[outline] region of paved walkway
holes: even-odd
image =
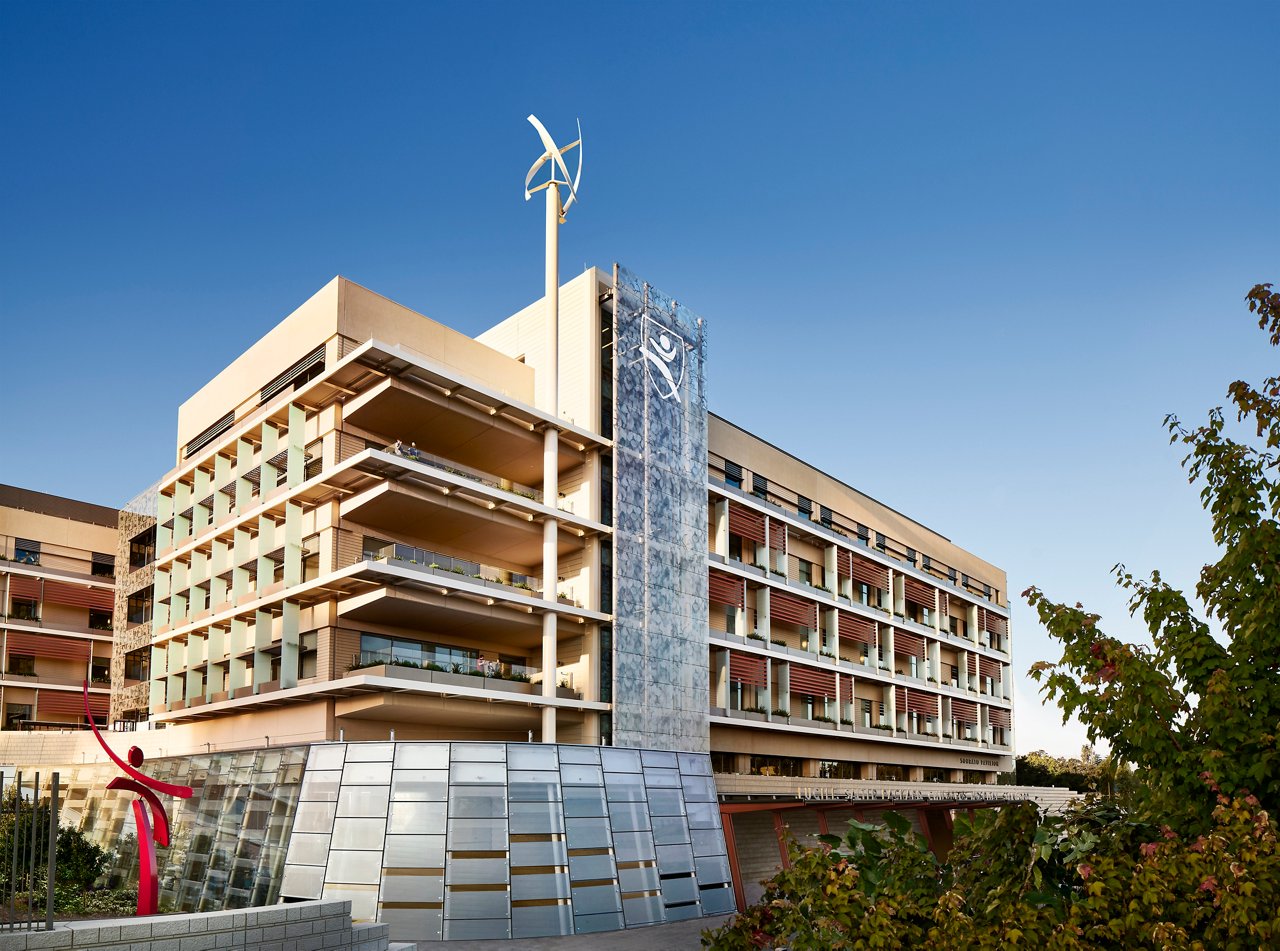
[[[490,940],[431,942],[422,942],[415,945],[421,951],[514,951],[517,947],[521,951],[696,951],[701,948],[701,935],[704,930],[718,927],[732,916],[717,916],[692,920],[604,933],[511,940]]]

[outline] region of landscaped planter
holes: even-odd
[[[735,710],[730,712],[733,717],[748,720],[764,722],[767,718],[766,714],[748,711]]]

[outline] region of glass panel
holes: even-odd
[[[567,836],[568,848],[573,849],[598,848],[610,848],[613,844],[608,820],[603,818],[569,818],[567,822]]]
[[[346,744],[317,744],[310,747],[307,763],[307,772],[323,770],[340,770],[344,762],[346,750]]]
[[[718,797],[712,777],[696,776],[685,775],[682,780],[682,785],[685,801],[694,801],[715,802]]]
[[[613,836],[615,856],[619,863],[644,860],[652,860],[656,858],[654,835],[647,832],[615,832]]]
[[[735,909],[735,904],[732,887],[725,887],[700,889],[701,906],[704,915],[715,915],[732,913]]]
[[[283,880],[281,886],[281,894],[292,898],[317,899],[321,896],[323,888],[324,871],[323,867],[289,865],[285,868]]]
[[[695,859],[695,868],[697,877],[700,884],[722,883],[732,881],[727,856],[699,857]]]
[[[608,799],[612,801],[630,801],[643,802],[646,798],[646,794],[643,776],[635,774],[608,774],[606,787]]]
[[[562,762],[560,772],[562,785],[578,785],[601,786],[603,782],[603,776],[601,768],[597,765],[581,764],[566,764]]]
[[[475,896],[492,896],[501,894],[505,897],[505,893],[487,892],[460,893],[446,900],[446,919],[444,923],[444,940],[489,940],[510,938],[510,921],[504,917],[486,917],[489,911],[501,908],[496,899],[483,899]],[[462,916],[473,913],[478,916],[474,921]]]
[[[570,856],[569,861],[570,879],[576,881],[612,880],[616,878],[616,872],[613,856],[608,854],[596,854],[598,855]]]
[[[387,827],[387,832],[406,834],[443,834],[445,830],[446,803],[437,802],[398,802],[392,801],[390,805]]]
[[[512,867],[523,866],[563,866],[567,864],[567,852],[565,840],[556,841],[510,842],[510,863]]]
[[[656,890],[660,888],[660,882],[659,873],[656,865],[647,865],[635,868],[619,868],[618,872],[620,889],[624,893],[648,890]]]
[[[519,744],[512,744],[508,747],[507,760],[509,769],[558,769],[559,761],[556,747],[552,745],[536,744],[523,745]]]
[[[603,768],[607,771],[614,772],[641,772],[641,758],[638,750],[609,747],[601,749],[601,756]]]
[[[681,772],[688,775],[712,776],[712,769],[709,754],[678,753],[677,757]]]
[[[607,815],[607,806],[603,789],[595,787],[575,787],[569,786],[562,789],[564,796],[564,816],[569,817],[602,817]]]
[[[449,806],[449,816],[461,818],[506,818],[507,811],[506,789],[501,786],[462,786],[453,788],[450,793]]]
[[[650,817],[645,803],[623,802],[613,802],[609,803],[610,820],[614,831],[640,831],[650,829]]]
[[[650,924],[665,921],[664,907],[660,896],[655,895],[629,899],[625,899],[623,903],[625,919],[628,927]]]
[[[428,876],[391,874],[383,876],[380,898],[382,902],[419,902],[442,901],[444,896],[444,877],[439,875]]]
[[[596,747],[570,746],[559,746],[559,760],[562,765],[566,763],[581,764],[600,764],[600,748]]]
[[[329,848],[330,835],[316,834],[295,833],[291,838],[288,853],[288,863],[302,865],[326,865]]]
[[[573,918],[569,904],[557,905],[521,907],[512,908],[511,928],[513,938],[568,935],[573,933]]]
[[[402,769],[397,768],[393,774],[391,789],[391,798],[398,801],[444,801],[448,795],[448,770]]]
[[[386,820],[381,817],[376,818],[339,818],[334,821],[331,849],[372,850],[382,850],[386,828]]]
[[[675,904],[698,900],[698,890],[696,881],[692,876],[682,877],[666,878],[662,880],[662,897],[665,904]]]
[[[513,801],[519,800],[530,801],[558,801],[561,797],[561,788],[558,781],[552,782],[513,781],[508,783],[508,796]]]
[[[695,856],[726,854],[726,850],[722,832],[718,829],[695,829],[691,830],[692,843]]]
[[[450,819],[448,826],[448,841],[447,846],[450,851],[506,850],[508,845],[507,822],[502,819]]]
[[[679,771],[675,770],[656,768],[647,768],[644,772],[645,784],[650,787],[680,787],[681,779]]]
[[[371,762],[357,762],[348,764],[343,768],[342,785],[389,785],[391,780],[392,766],[390,762],[381,763]]]
[[[645,749],[641,751],[642,761],[645,768],[654,767],[678,768],[679,764],[675,752]]]
[[[445,835],[400,835],[390,834],[385,837],[384,854],[384,868],[443,868],[445,859]]]
[[[446,743],[401,743],[396,745],[394,764],[397,769],[448,769],[450,744]]]
[[[308,769],[303,778],[302,782],[300,800],[305,801],[336,801],[342,774],[341,770],[323,771],[313,771]]]
[[[327,900],[351,901],[351,918],[373,920],[377,915],[377,903],[378,885],[334,885],[326,884],[322,897]]]
[[[446,877],[450,886],[458,884],[477,884],[506,883],[508,878],[508,863],[506,858],[448,858],[446,865]]]
[[[720,829],[718,804],[712,802],[690,802],[685,805],[690,827],[694,829]]]
[[[506,765],[502,762],[493,763],[485,762],[454,762],[451,767],[450,774],[451,783],[473,783],[504,784],[506,780]]]
[[[586,914],[593,914],[610,911],[620,911],[621,907],[620,896],[615,885],[601,885],[599,886],[577,887],[572,888],[572,898],[574,911],[577,915]]]
[[[506,755],[506,748],[504,744],[460,743],[453,743],[451,747],[451,759],[456,763],[461,761],[474,762],[498,762],[505,763]]]
[[[357,786],[355,787],[344,787],[339,794],[336,814],[340,817],[361,817],[386,816],[390,792],[387,787],[377,786]]]
[[[443,909],[382,908],[379,912],[379,920],[389,926],[391,940],[395,942],[408,941],[442,941]]]
[[[693,859],[691,845],[670,845],[657,847],[659,870],[663,875],[680,872],[690,872],[694,870]]]
[[[592,933],[621,930],[624,926],[623,914],[619,913],[591,914],[583,915],[575,914],[575,932],[579,934]]]
[[[564,832],[564,820],[558,803],[511,801],[509,805],[509,823],[511,834],[558,833]]]
[[[380,880],[382,868],[381,851],[347,851],[335,850],[330,852],[328,867],[325,876],[326,883],[343,884],[377,884]]]
[[[690,833],[686,820],[682,817],[660,817],[656,816],[652,818],[654,842],[658,845],[668,845],[686,843],[690,842]]]
[[[445,899],[445,917],[446,933],[448,937],[456,936],[449,930],[451,924],[457,924],[449,919],[482,918],[505,918],[509,913],[509,890],[477,890],[479,891],[447,889]]]
[[[390,761],[393,756],[394,744],[390,743],[358,743],[348,745],[346,763],[375,761],[380,762]]]
[[[511,879],[511,900],[529,900],[559,898],[568,898],[570,894],[570,885],[567,873],[558,873],[516,874],[514,870]]]
[[[304,832],[331,833],[336,812],[336,802],[313,802],[311,803],[299,803],[296,809],[293,827],[294,832]]]
[[[673,789],[653,788],[648,789],[649,811],[653,816],[683,816],[686,811],[681,789],[678,787]]]

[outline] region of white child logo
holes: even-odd
[[[678,390],[684,380],[686,343],[682,337],[646,316],[645,337],[643,352],[646,362],[646,371],[660,398],[675,400],[679,398]]]

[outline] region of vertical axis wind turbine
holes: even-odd
[[[537,131],[545,150],[529,169],[524,185],[526,202],[539,190],[546,191],[546,263],[545,280],[546,322],[544,330],[545,352],[539,371],[542,408],[554,418],[559,416],[558,333],[558,227],[565,222],[565,214],[577,199],[582,165],[582,144],[580,121],[577,140],[562,148],[558,147],[542,123],[532,113],[527,118]],[[558,522],[553,516],[543,522],[543,599],[549,603],[543,614],[542,643],[542,696],[546,699],[555,699],[557,684],[557,614],[553,609],[558,602]],[[555,509],[558,502],[558,428],[550,423],[544,429],[543,480],[543,503]],[[545,743],[556,743],[556,711],[552,704],[542,707],[541,741]],[[577,171],[571,180],[563,156],[574,148],[578,149]],[[550,177],[539,185],[529,187],[535,176],[547,162],[551,162]],[[567,199],[562,200],[561,187],[568,187]]]

